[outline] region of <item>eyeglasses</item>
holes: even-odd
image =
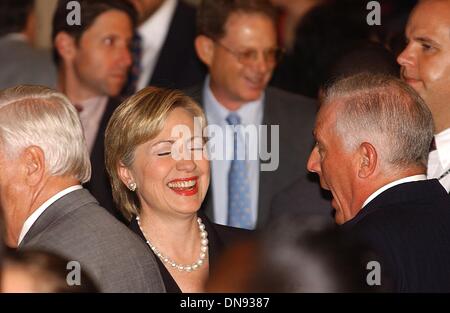
[[[229,48],[218,41],[214,41],[217,44],[235,57],[240,63],[244,65],[249,66],[253,65],[258,60],[258,56],[259,52],[257,50],[251,49],[246,50],[242,51],[236,51]],[[271,49],[265,50],[263,53],[265,62],[270,66],[274,66],[280,62],[284,54],[284,49],[277,47]]]

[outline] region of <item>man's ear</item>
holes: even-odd
[[[375,171],[377,167],[378,163],[378,155],[375,147],[371,144],[367,142],[363,142],[360,146],[358,150],[359,158],[359,163],[358,178],[367,178],[371,176]]]
[[[25,148],[21,155],[21,158],[24,165],[26,177],[26,183],[30,186],[34,186],[41,182],[46,172],[45,155],[44,151],[40,147],[36,146],[32,146]]]
[[[77,50],[75,39],[67,33],[65,32],[59,32],[56,36],[54,40],[54,45],[59,55],[63,60],[67,61],[71,60],[75,57],[76,53],[76,48]]]
[[[209,67],[210,66],[211,66],[214,54],[214,43],[212,39],[203,35],[200,35],[196,37],[195,42],[195,47],[197,54],[199,58],[203,63]]]
[[[127,186],[128,186],[135,181],[133,177],[130,169],[121,162],[120,162],[117,168],[118,175],[121,181]]]

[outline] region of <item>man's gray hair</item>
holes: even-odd
[[[323,105],[339,102],[339,107],[336,114],[336,131],[343,141],[347,150],[356,149],[362,142],[368,142],[374,145],[380,155],[381,162],[388,166],[401,169],[406,166],[415,165],[427,166],[429,149],[434,133],[434,126],[431,112],[420,96],[408,85],[395,77],[379,74],[363,73],[339,80],[326,89],[324,98]]]
[[[90,179],[91,169],[89,155],[83,133],[82,126],[75,109],[66,96],[56,91],[46,87],[40,86],[23,85],[6,89],[0,92],[0,144],[9,158],[17,157],[26,147],[37,146],[43,150],[48,173],[53,176],[60,176],[65,175],[72,176],[82,183],[86,182]]]

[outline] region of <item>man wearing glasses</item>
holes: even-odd
[[[309,150],[312,146],[311,133],[313,128],[316,106],[312,100],[284,92],[267,86],[283,51],[278,46],[276,29],[277,13],[269,1],[257,0],[203,0],[200,5],[198,15],[198,34],[195,45],[198,56],[208,67],[209,74],[203,86],[189,91],[204,107],[209,124],[223,128],[223,144],[218,147],[216,139],[215,150],[223,148],[224,153],[211,158],[212,184],[204,204],[207,214],[220,224],[250,229],[263,226],[268,222],[272,199],[296,180],[299,191],[296,196],[305,195],[304,202],[308,209],[323,205],[330,205],[320,197],[318,186],[308,180],[305,166]],[[260,125],[267,126],[268,136],[261,133],[255,138],[249,130],[253,126],[258,129]],[[262,149],[270,154],[270,158],[265,158],[261,153]],[[255,157],[253,153],[255,145],[259,154]],[[268,162],[275,166],[264,167]]]

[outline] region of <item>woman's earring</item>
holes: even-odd
[[[134,192],[136,190],[137,186],[135,182],[133,182],[129,184],[128,187],[130,191]]]

